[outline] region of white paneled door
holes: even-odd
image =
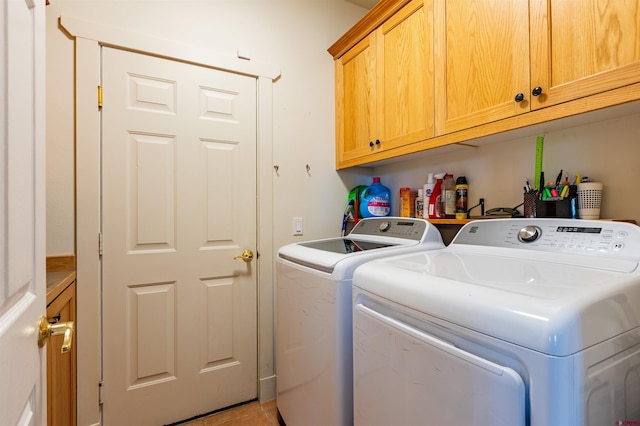
[[[106,47],[102,51],[102,235],[103,423],[107,425],[156,425],[174,422],[257,397],[257,260],[239,258],[245,250],[256,251],[256,78]]]
[[[38,345],[38,319],[45,314],[45,234],[44,105],[44,0],[0,0],[0,425],[46,425],[46,351]]]

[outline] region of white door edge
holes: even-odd
[[[46,314],[46,218],[45,127],[46,117],[44,100],[46,80],[45,57],[45,2],[3,0],[0,4],[0,59],[0,96],[3,100],[0,109],[0,178],[0,291],[0,419],[8,424],[38,425],[47,423],[46,360],[46,348],[38,345],[38,320]]]

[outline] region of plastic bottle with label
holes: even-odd
[[[428,219],[428,208],[431,194],[435,185],[433,173],[429,173],[426,183],[423,186],[423,193],[424,217]]]
[[[399,217],[412,217],[415,207],[415,203],[412,202],[411,192],[411,188],[407,187],[401,187],[400,190],[400,210]]]
[[[445,219],[444,197],[443,199],[442,185],[444,176],[444,173],[435,175],[436,179],[435,185],[429,198],[428,213],[429,219]]]
[[[363,190],[360,197],[360,217],[364,218],[369,217],[378,217],[389,216],[391,212],[391,194],[389,188],[381,184],[380,177],[373,177],[373,183]]]
[[[468,191],[469,187],[465,176],[459,176],[456,181],[456,214],[455,219],[467,219],[468,199]]]
[[[423,193],[423,189],[418,189],[418,194],[415,201],[415,217],[420,219],[424,218],[424,204]]]
[[[451,219],[455,218],[456,214],[456,196],[455,183],[452,174],[447,173],[444,177],[443,182],[443,195],[445,206],[445,218]]]

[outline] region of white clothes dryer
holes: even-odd
[[[390,255],[443,248],[441,236],[435,227],[423,219],[385,217],[362,219],[347,236],[287,245],[278,250],[276,268],[277,291],[276,306],[276,349],[277,407],[280,415],[288,426],[306,425],[337,426],[353,424],[352,370],[352,275],[356,267],[368,261]]]
[[[496,219],[466,223],[448,247],[440,250],[391,257],[367,263],[355,271],[353,282],[354,324],[354,416],[356,425],[541,426],[594,426],[640,424],[640,227],[627,223],[561,219]]]

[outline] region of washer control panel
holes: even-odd
[[[557,219],[491,219],[471,222],[465,225],[454,238],[451,244],[477,245],[495,247],[515,248],[563,253],[584,254],[631,259],[640,259],[640,228],[635,224],[607,221]]]
[[[518,237],[521,242],[528,243],[533,242],[539,238],[541,234],[541,230],[535,226],[528,225],[522,228],[518,233]]]

